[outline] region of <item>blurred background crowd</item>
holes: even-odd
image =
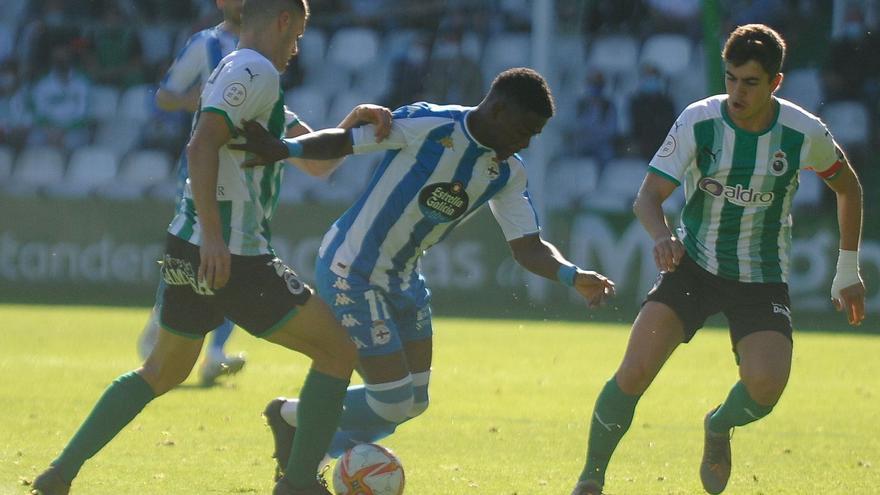
[[[865,185],[867,207],[877,210],[880,158],[869,151],[880,142],[876,116],[880,107],[880,42],[876,33],[880,15],[878,0],[735,0],[720,2],[693,0],[558,0],[549,2],[552,19],[546,74],[557,101],[558,112],[540,138],[546,160],[546,204],[550,209],[589,208],[625,211],[651,158],[679,112],[689,103],[712,93],[703,46],[717,47],[706,40],[721,39],[736,25],[753,22],[767,23],[782,32],[789,46],[781,95],[821,116],[847,150]],[[189,36],[222,20],[214,0],[2,0],[0,27],[0,183],[5,194],[76,196],[106,195],[117,198],[174,197],[174,163],[188,135],[190,116],[182,112],[163,112],[154,104],[155,87]],[[334,125],[357,103],[374,102],[393,107],[418,100],[476,105],[496,73],[511,66],[532,65],[534,0],[316,0],[299,55],[282,78],[287,105],[314,129]],[[360,191],[377,156],[341,168],[328,183],[301,176],[287,181],[282,201],[348,202]],[[834,199],[812,174],[803,174],[798,207],[819,208]],[[718,32],[706,37],[704,7],[713,2]]]

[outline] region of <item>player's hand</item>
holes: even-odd
[[[577,291],[588,303],[591,308],[599,307],[609,298],[614,296],[615,292],[615,283],[608,278],[594,271],[583,271],[579,270],[575,276],[574,287]]]
[[[859,283],[854,284],[839,290],[837,294],[832,295],[832,301],[837,312],[845,312],[849,324],[853,326],[859,326],[865,317],[865,302],[866,290],[863,282],[859,281]]]
[[[362,104],[355,107],[352,112],[359,124],[372,124],[375,128],[374,136],[377,143],[387,138],[391,131],[392,117],[392,113],[388,108],[372,104]]]
[[[283,141],[270,133],[261,125],[253,120],[242,120],[240,129],[237,129],[238,133],[246,139],[245,143],[230,144],[227,146],[231,149],[243,151],[251,155],[242,163],[241,167],[249,167],[262,166],[274,163],[289,157],[289,152]]]
[[[200,249],[200,263],[198,273],[198,280],[200,287],[206,287],[210,289],[219,289],[226,285],[229,279],[231,268],[231,257],[229,249],[222,238],[218,239],[213,239],[203,238]]]
[[[655,239],[655,244],[653,249],[653,253],[656,266],[662,272],[673,272],[681,260],[685,252],[683,244],[677,237],[671,235],[669,236],[662,236]]]

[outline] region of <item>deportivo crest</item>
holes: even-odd
[[[787,155],[783,150],[779,150],[774,153],[772,158],[770,162],[769,169],[770,173],[775,176],[780,176],[784,174],[788,169]]]
[[[462,183],[457,181],[449,183],[434,183],[423,188],[419,195],[419,206],[424,216],[435,223],[444,223],[452,221],[462,216],[467,210],[469,203],[469,198]]]
[[[225,102],[234,107],[240,106],[245,101],[247,94],[246,88],[242,83],[235,82],[228,85],[223,91],[223,98]]]
[[[391,333],[389,329],[382,320],[377,320],[379,321],[374,321],[371,330],[371,336],[373,345],[384,345],[390,342],[391,337]]]

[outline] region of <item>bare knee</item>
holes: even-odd
[[[643,363],[632,361],[624,360],[615,375],[618,385],[623,392],[629,395],[640,395],[645,392],[654,379],[655,372]]]
[[[771,406],[775,405],[780,398],[785,388],[787,381],[787,374],[776,373],[766,370],[753,370],[748,372],[744,371],[741,376],[743,382],[751,398],[756,402],[762,405]]]
[[[169,391],[185,381],[191,370],[183,370],[169,369],[160,365],[153,364],[148,361],[137,371],[157,396],[161,395]]]

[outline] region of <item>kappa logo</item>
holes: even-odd
[[[344,314],[341,319],[341,324],[343,327],[350,328],[357,326],[361,324],[353,315],[349,314]]]
[[[332,285],[335,289],[340,290],[347,291],[351,289],[351,288],[347,281],[341,277],[337,277],[336,281]]]
[[[758,191],[753,188],[744,189],[741,184],[736,184],[735,186],[725,185],[713,178],[707,177],[700,180],[698,184],[699,189],[717,198],[722,198],[733,204],[744,207],[755,206],[768,206],[772,204],[775,196],[773,192],[766,192]]]
[[[334,306],[346,306],[354,303],[354,300],[347,295],[343,293],[338,293],[335,295]]]
[[[389,329],[382,320],[373,321],[373,325],[371,329],[371,333],[372,341],[374,345],[384,345],[389,343],[391,339],[391,333]]]
[[[364,349],[368,346],[362,341],[356,337],[350,337],[351,341],[353,342],[357,349]]]

